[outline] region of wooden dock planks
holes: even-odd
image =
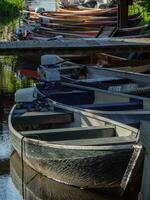
[[[97,53],[104,52],[102,53],[121,52],[127,51],[130,52],[150,52],[150,39],[148,38],[129,39],[117,38],[106,38],[102,39],[96,38],[84,39],[73,39],[67,40],[61,39],[46,41],[38,41],[34,40],[22,41],[4,42],[0,42],[0,55],[9,55],[22,54],[27,53],[32,54],[36,52],[55,54],[72,54],[72,53],[76,54],[95,53],[93,52]]]

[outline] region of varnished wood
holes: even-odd
[[[133,66],[148,65],[150,63],[150,59],[143,59],[145,60],[141,59],[140,60],[136,59],[132,59],[130,60],[127,58],[121,57],[109,54],[103,53],[98,53],[95,58],[99,64],[106,65],[106,67],[124,67]]]
[[[147,65],[132,67],[131,66],[116,68],[119,70],[131,72],[141,73],[145,72],[150,71],[150,65],[149,64]]]

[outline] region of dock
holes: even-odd
[[[39,52],[39,53],[60,54],[80,54],[84,55],[89,53],[104,53],[131,52],[150,52],[150,38],[122,39],[124,38],[103,38],[105,39],[97,38],[90,38],[82,39],[84,38],[80,39],[71,39],[67,40],[61,39],[45,41],[28,40],[22,41],[0,42],[0,55],[17,55],[26,53],[31,54]]]

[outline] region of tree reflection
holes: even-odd
[[[34,80],[28,78],[24,80],[20,80],[16,78],[14,70],[15,70],[16,65],[17,61],[20,58],[13,56],[9,56],[5,57],[0,57],[0,94],[9,94],[9,95],[14,93],[17,89],[32,86],[34,84]]]

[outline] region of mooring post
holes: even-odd
[[[149,121],[143,121],[141,125],[141,140],[145,149],[145,154],[144,163],[143,174],[141,188],[139,195],[139,200],[149,200],[150,198],[150,175],[149,171],[150,161],[150,125]]]
[[[127,28],[128,26],[128,6],[133,4],[133,0],[118,0],[118,29],[121,28]]]

